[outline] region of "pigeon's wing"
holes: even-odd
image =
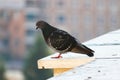
[[[83,48],[91,52],[95,52],[93,50],[84,45],[80,43],[78,43],[78,46]]]
[[[48,39],[48,43],[49,45],[57,50],[65,52],[69,50],[76,42],[73,37],[66,32],[61,30],[57,30],[53,32],[52,32]]]
[[[87,56],[91,57],[95,55],[93,53],[95,52],[93,50],[84,45],[80,43],[79,43],[75,46],[77,47],[75,47],[70,51],[83,54],[89,55]]]

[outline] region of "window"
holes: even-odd
[[[117,17],[115,15],[111,15],[113,16],[110,16],[110,22],[112,26],[115,26],[117,23]]]
[[[29,6],[33,5],[33,1],[29,0],[26,0],[26,5]]]
[[[102,15],[98,15],[97,18],[97,22],[98,26],[103,26],[105,22],[104,16]]]
[[[41,9],[42,7],[42,9],[47,7],[50,3],[48,5],[46,0],[39,0],[38,5]]]
[[[105,2],[102,0],[97,0],[97,4],[96,2],[97,8],[99,10],[104,10],[105,8]]]
[[[57,16],[57,22],[60,24],[64,24],[66,20],[66,19],[64,15],[61,15]]]
[[[6,21],[9,21],[10,19],[10,12],[5,10],[0,10],[0,19],[2,19]]]
[[[92,1],[90,0],[83,0],[85,1],[84,6],[86,9],[89,9],[91,6]]]
[[[37,14],[32,13],[28,13],[26,16],[26,20],[30,21],[34,21],[37,20],[38,17]]]
[[[115,6],[110,6],[111,8],[110,7],[112,14],[114,14],[118,13],[118,9],[119,10],[117,5],[113,5]]]
[[[37,5],[36,2],[37,4],[36,0],[26,0],[26,6],[31,7],[32,6],[36,6]]]
[[[26,31],[26,35],[29,36],[33,36],[35,33],[35,31],[29,29],[29,30]]]
[[[2,45],[2,41],[0,39],[0,48],[4,47]]]
[[[78,25],[79,23],[79,16],[77,14],[73,14],[71,17],[71,21],[74,26]]]
[[[57,0],[57,5],[61,7],[62,6],[64,5],[64,1],[62,0]]]
[[[45,14],[47,13],[39,13],[39,19],[43,20],[47,20],[48,19],[48,15]]]
[[[119,1],[120,0],[109,0],[109,6],[113,6],[118,5]]]
[[[89,26],[92,22],[92,19],[90,15],[85,15],[84,18],[84,24],[85,26]]]
[[[2,10],[0,10],[0,17],[1,19],[4,15],[4,11]]]
[[[6,45],[6,48],[9,44],[9,38],[4,38],[2,42],[5,47]]]

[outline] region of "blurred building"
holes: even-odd
[[[35,41],[36,37],[36,28],[35,30],[36,24],[35,26],[36,22],[37,20],[38,22],[39,17],[40,13],[39,15],[40,11],[39,13],[40,10],[38,6],[38,4],[37,0],[25,0],[25,9],[24,7],[25,15],[25,38],[26,52],[29,51],[29,50],[33,45]]]
[[[15,59],[22,58],[25,53],[25,40],[24,42],[25,38],[25,24],[24,15],[24,11],[20,11],[22,10],[18,11],[14,11],[14,13],[11,20],[10,19],[10,24],[8,25],[9,29],[8,29],[10,34],[9,35],[9,40],[10,38],[9,46],[11,47],[9,47],[11,51],[12,55]]]
[[[38,8],[40,8],[40,10],[39,15],[40,15],[44,16],[46,21],[47,21],[53,25],[57,27],[62,28],[68,31],[83,42],[84,41],[88,40],[92,38],[113,30],[118,29],[120,25],[120,1],[118,0],[37,0],[40,2]],[[41,19],[40,17],[39,19]]]
[[[24,11],[23,9],[24,5],[24,1],[22,0],[17,0],[19,1],[14,0],[8,1],[10,0],[1,0],[0,3],[0,52],[4,57],[8,58],[10,56],[14,59],[20,59],[22,58],[24,53],[25,53],[25,45],[24,41],[25,37],[25,31],[24,22],[25,24],[24,17]]]
[[[3,53],[3,52],[6,53],[6,51],[9,51],[9,45],[8,47],[10,39],[9,38],[9,29],[8,31],[9,20],[11,19],[12,13],[10,10],[0,9],[0,52]]]

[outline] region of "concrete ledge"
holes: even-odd
[[[82,66],[81,65],[77,67],[76,67],[73,69],[63,73],[60,75],[53,77],[47,80],[120,80],[120,75],[119,77],[120,73],[120,30],[118,30],[116,31],[110,32],[106,34],[91,40],[84,43],[86,45],[95,51],[95,60],[90,63],[86,64]]]
[[[73,68],[78,66],[83,65],[94,60],[96,58],[92,57],[91,58],[85,55],[83,55],[75,53],[70,53],[71,52],[61,55],[64,57],[59,59],[54,59],[50,57],[58,55],[58,53],[51,55],[42,59],[38,60],[38,68],[41,69],[53,69],[54,71],[54,75],[57,75],[64,72],[69,70]]]

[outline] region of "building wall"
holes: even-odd
[[[11,55],[13,59],[22,59],[24,55],[25,51],[25,44],[24,46],[25,42],[25,37],[23,36],[25,36],[24,32],[25,34],[25,29],[24,22],[25,24],[24,17],[24,1],[26,0],[9,0],[11,1],[7,0],[1,0],[0,3],[0,56],[2,52],[3,53],[3,57],[10,58]]]
[[[11,19],[13,12],[11,10],[5,9],[0,9],[0,53],[6,53],[10,51],[9,46],[9,41],[10,43],[9,36],[9,28],[8,30],[9,27],[8,26],[10,22],[9,22]]]
[[[24,11],[19,11],[14,13],[12,18],[10,22],[9,28],[10,36],[10,49],[13,54],[12,55],[12,56],[16,56],[18,58],[23,57],[23,55],[25,52],[25,27],[24,22],[25,24],[24,15]]]

